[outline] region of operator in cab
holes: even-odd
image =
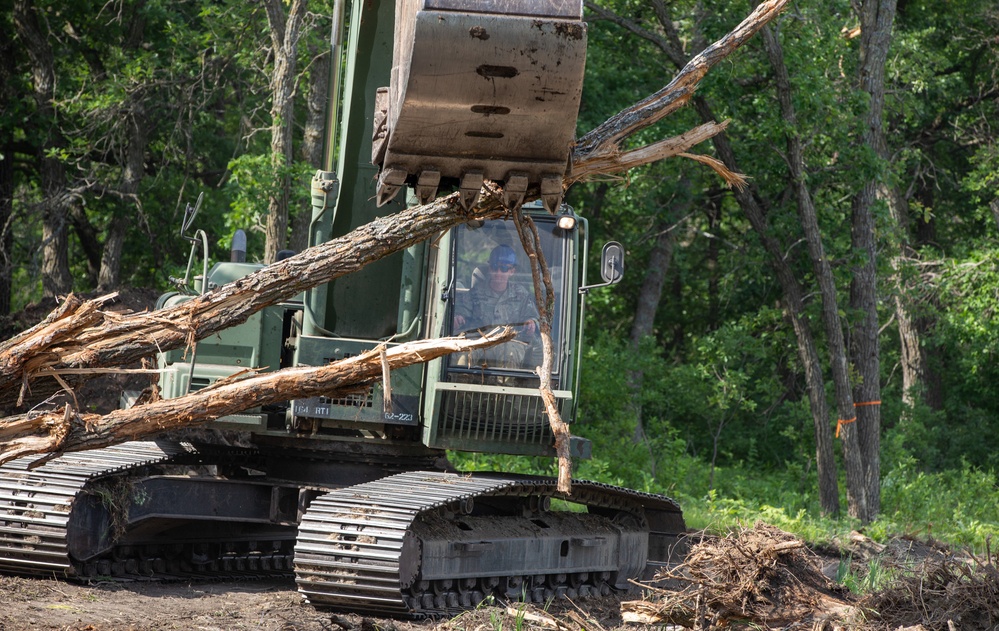
[[[493,248],[489,255],[488,266],[485,270],[479,270],[470,290],[456,301],[453,320],[454,332],[491,329],[495,326],[510,325],[518,328],[517,339],[482,351],[482,358],[476,357],[476,364],[483,363],[491,367],[526,368],[525,359],[529,359],[529,349],[538,331],[538,316],[533,291],[525,283],[513,279],[518,267],[517,254],[509,244],[499,244]]]

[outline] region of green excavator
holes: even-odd
[[[294,575],[301,593],[316,606],[396,616],[439,615],[474,606],[489,596],[535,601],[561,596],[581,598],[625,589],[683,554],[685,528],[680,507],[667,497],[578,480],[565,496],[552,478],[455,470],[448,461],[448,450],[554,457],[554,438],[539,391],[540,345],[530,268],[512,220],[472,221],[254,315],[248,321],[198,342],[195,352],[171,351],[159,355],[161,397],[179,397],[240,371],[323,365],[379,346],[459,334],[474,336],[497,325],[515,326],[517,338],[485,351],[460,353],[392,372],[390,392],[381,383],[360,394],[294,400],[222,418],[187,436],[129,443],[58,457],[34,469],[27,458],[0,467],[0,572],[70,578],[175,579]],[[581,0],[338,0],[333,18],[333,68],[325,162],[312,180],[311,245],[319,244],[384,215],[458,191],[462,205],[472,207],[485,180],[501,183],[506,204],[534,218],[554,289],[552,386],[561,417],[571,424],[577,413],[584,299],[589,288],[616,283],[623,273],[623,249],[613,241],[601,249],[601,282],[587,286],[587,222],[562,201],[583,81],[586,39]],[[176,305],[263,267],[246,261],[245,246],[236,238],[228,260],[208,266],[207,237],[195,230],[188,274],[178,291],[162,296],[157,307]],[[574,437],[570,445],[573,458],[589,457],[590,443]],[[197,213],[190,209],[181,232],[190,232]]]

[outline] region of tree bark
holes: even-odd
[[[891,282],[894,287],[893,303],[899,335],[902,382],[903,421],[911,416],[910,411],[921,401],[930,404],[930,389],[927,383],[928,369],[921,342],[921,332],[917,321],[912,314],[913,288],[906,272],[909,262],[915,260],[916,254],[909,241],[909,218],[908,203],[903,194],[897,187],[892,186],[887,189],[889,196],[888,203],[895,234],[891,264]]]
[[[12,284],[13,210],[14,175],[12,159],[13,152],[9,142],[0,146],[0,151],[3,155],[0,159],[0,322],[11,313]]]
[[[277,190],[269,197],[264,258],[267,264],[277,261],[277,253],[286,247],[288,226],[290,192],[292,183],[289,169],[293,162],[294,98],[296,83],[296,66],[301,26],[308,4],[307,0],[292,0],[287,16],[281,0],[266,0],[265,4],[270,30],[274,60],[273,74],[271,78],[271,155],[273,168],[279,174]]]
[[[840,420],[836,431],[851,448],[855,448],[857,438],[853,431],[842,430],[844,421],[849,425],[856,415],[849,375],[849,367],[842,323],[839,316],[839,302],[832,268],[825,253],[816,210],[806,181],[805,162],[796,114],[793,106],[790,79],[784,60],[783,50],[775,34],[768,26],[761,33],[774,74],[780,109],[787,128],[787,152],[786,161],[802,227],[813,269],[820,291],[822,307],[821,314],[827,340],[831,374],[833,378],[837,413]],[[846,462],[847,488],[862,488],[864,483],[863,471]]]
[[[670,83],[654,94],[615,115],[579,139],[574,150],[574,162],[580,162],[576,156],[587,155],[594,157],[619,151],[620,142],[634,133],[655,123],[687,104],[700,81],[710,69],[747,41],[760,29],[784,9],[789,0],[768,0],[759,4],[752,13],[748,16],[727,35],[706,48],[699,54],[685,63]]]
[[[117,288],[120,282],[121,258],[129,223],[128,217],[135,212],[139,197],[139,191],[144,173],[144,158],[148,140],[148,125],[144,104],[140,102],[134,102],[127,112],[129,132],[127,148],[125,152],[125,162],[122,166],[122,176],[119,194],[121,198],[107,232],[103,249],[97,287],[99,292],[107,292]]]
[[[13,257],[13,221],[14,169],[13,164],[14,140],[8,132],[0,145],[0,323],[10,314],[12,293]],[[0,111],[13,111],[12,106],[19,96],[13,84],[13,79],[17,71],[14,54],[15,46],[12,38],[8,38],[0,44]]]
[[[313,53],[313,60],[310,72],[309,89],[307,99],[307,114],[301,149],[301,158],[314,169],[325,169],[324,160],[324,133],[327,111],[327,100],[330,81],[330,61],[331,53],[328,49],[325,53]],[[291,235],[288,246],[298,253],[308,247],[308,231],[312,216],[310,207],[306,207],[291,213]]]
[[[100,269],[102,246],[96,229],[87,216],[86,211],[82,204],[70,203],[67,209],[67,216],[85,258],[87,267],[87,279],[90,284],[96,285]]]
[[[434,359],[448,353],[475,350],[508,341],[516,335],[512,328],[504,327],[476,339],[448,338],[410,342],[384,349],[379,348],[320,367],[300,367],[249,376],[234,375],[188,395],[172,399],[164,399],[127,409],[116,410],[106,415],[80,414],[68,406],[49,412],[42,412],[7,418],[0,427],[0,463],[32,454],[61,453],[99,448],[170,430],[187,428],[248,409],[293,399],[320,396],[336,396],[337,391],[361,388],[377,381],[383,374],[383,357],[391,370]]]
[[[531,271],[538,314],[539,330],[542,347],[542,364],[535,370],[539,378],[539,391],[554,437],[559,472],[557,486],[559,491],[566,494],[571,494],[571,464],[570,443],[571,435],[569,427],[561,417],[551,383],[551,375],[554,359],[554,354],[551,335],[555,293],[550,272],[541,247],[541,239],[536,226],[531,218],[518,209],[514,214],[515,223],[519,236],[529,260]]]
[[[654,325],[666,280],[671,265],[675,243],[675,237],[672,230],[675,226],[667,217],[657,217],[653,225],[653,231],[656,237],[645,269],[645,273],[636,304],[635,313],[629,335],[629,342],[634,351],[639,351],[643,339],[654,334]],[[641,394],[645,373],[641,370],[631,370],[628,376],[628,385],[631,392],[630,406],[635,420],[632,439],[635,444],[648,443],[641,400]],[[689,196],[680,203],[680,211],[670,215],[685,215],[690,206]],[[651,474],[655,477],[656,467],[654,454],[649,444]],[[682,183],[689,185],[685,177]]]
[[[865,481],[863,489],[848,489],[848,493],[855,496],[851,501],[851,514],[865,523],[875,520],[880,510],[880,384],[879,329],[877,310],[877,245],[874,207],[879,198],[887,199],[883,176],[879,173],[866,182],[853,201],[851,240],[854,250],[865,255],[865,261],[855,269],[851,289],[850,307],[863,315],[851,331],[851,358],[860,379],[854,393],[857,409],[855,428],[858,436],[859,454],[847,453],[848,443],[844,442],[844,457],[848,459],[860,458]],[[861,28],[860,57],[860,89],[868,95],[868,108],[863,119],[862,140],[886,166],[890,160],[883,125],[883,113],[885,97],[885,70],[897,0],[865,0],[860,8]]]

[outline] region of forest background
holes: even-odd
[[[750,178],[746,191],[729,189],[712,171],[691,160],[670,160],[637,170],[620,179],[577,184],[567,199],[590,223],[592,244],[619,239],[629,251],[625,281],[589,296],[580,419],[573,431],[594,440],[595,459],[577,464],[576,476],[679,497],[691,526],[715,526],[758,517],[816,540],[863,523],[869,535],[930,534],[977,546],[998,531],[999,327],[995,326],[999,284],[999,150],[993,130],[999,109],[999,9],[986,0],[799,2],[703,80],[691,105],[633,140],[639,144],[680,133],[706,120],[731,120],[726,133],[697,149]],[[236,228],[248,230],[250,259],[271,262],[279,249],[303,250],[309,217],[308,182],[320,161],[332,2],[325,0],[60,2],[48,0],[0,0],[0,309],[4,339],[13,332],[11,316],[32,303],[68,294],[133,287],[167,290],[170,276],[183,276],[189,245],[179,233],[184,206],[205,193],[199,225],[210,234],[221,259]],[[686,60],[732,28],[753,9],[748,2],[603,0],[586,2],[590,41],[579,135],[665,84]],[[550,463],[479,455],[461,457],[467,468],[546,471]],[[848,492],[852,449],[874,449],[861,476],[875,487],[861,503]]]

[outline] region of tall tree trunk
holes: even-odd
[[[733,192],[736,200],[764,247],[783,293],[783,304],[795,334],[800,359],[804,368],[816,440],[816,463],[818,472],[820,505],[823,514],[834,515],[839,514],[839,498],[837,472],[823,378],[820,360],[813,335],[803,316],[804,310],[803,291],[787,261],[782,247],[770,233],[763,206],[752,190],[735,188]],[[684,68],[689,59],[671,17],[669,8],[664,0],[650,0],[664,35],[651,32],[586,0],[586,6],[602,17],[613,21],[658,47],[677,68]],[[732,171],[739,172],[734,152],[724,132],[711,138],[719,159]],[[717,120],[707,101],[696,94],[691,99],[698,114],[703,121]]]
[[[656,218],[653,229],[656,236],[645,270],[645,274],[639,294],[629,337],[631,348],[637,352],[645,338],[654,334],[654,326],[665,283],[671,264],[675,242],[675,238],[672,231],[673,223],[669,218],[660,216]],[[640,369],[629,372],[628,379],[631,396],[630,406],[635,420],[635,426],[633,432],[633,442],[638,444],[647,442],[648,438],[645,430],[641,398],[641,393],[644,380],[644,372]],[[655,476],[655,459],[650,446],[650,458],[653,476]],[[690,204],[689,196],[680,203],[685,208],[689,208]]]
[[[98,292],[106,292],[116,289],[120,283],[121,258],[130,222],[122,210],[118,209],[113,216],[108,228],[102,252],[97,288]]]
[[[902,401],[904,405],[903,419],[908,418],[908,411],[918,404],[921,398],[928,404],[930,389],[926,381],[928,375],[925,355],[922,350],[920,329],[911,312],[911,305],[913,290],[905,272],[908,263],[916,257],[909,240],[909,218],[908,203],[901,191],[896,187],[890,187],[888,203],[891,217],[894,224],[895,240],[891,263],[892,271],[891,281],[894,288],[894,306],[900,341],[900,359],[902,378]]]
[[[816,442],[816,462],[818,475],[820,506],[823,514],[834,516],[839,514],[839,491],[827,402],[820,358],[812,331],[805,320],[803,291],[784,255],[783,250],[771,234],[761,206],[749,191],[736,189],[733,194],[764,247],[782,290],[784,307],[795,334],[800,359],[804,368]],[[729,169],[737,170],[734,154],[726,138],[721,134],[713,139],[718,155]]]
[[[0,319],[9,314],[11,309],[12,281],[12,250],[13,242],[12,233],[14,178],[11,142],[6,142],[0,148],[0,205]]]
[[[87,216],[86,211],[82,204],[72,203],[67,208],[67,216],[85,259],[87,267],[87,280],[89,284],[96,285],[100,267],[102,246],[97,230]]]
[[[54,55],[47,38],[40,28],[32,0],[14,0],[14,20],[18,34],[23,42],[31,62],[33,93],[37,110],[37,117],[43,127],[40,131],[41,143],[37,148],[42,194],[42,275],[43,297],[55,297],[69,293],[72,289],[72,278],[70,274],[68,258],[68,235],[65,199],[66,181],[64,167],[58,158],[52,156],[52,150],[60,147],[63,143],[56,121],[54,107],[55,78]]]
[[[855,409],[849,375],[849,367],[842,323],[839,316],[839,303],[832,267],[825,253],[816,210],[807,184],[804,154],[795,111],[793,105],[790,78],[784,59],[782,46],[771,28],[765,26],[761,34],[774,75],[781,115],[787,129],[787,152],[786,161],[801,224],[815,277],[819,286],[822,306],[821,316],[827,339],[830,367],[833,378],[837,413],[841,422],[837,426],[837,433],[856,450],[857,437],[850,427],[855,418]],[[847,461],[846,472],[848,489],[864,489],[864,470],[860,467],[851,467],[852,462]]]
[[[270,30],[274,60],[274,68],[271,80],[271,150],[272,164],[276,172],[280,174],[278,189],[268,200],[268,213],[266,225],[265,263],[273,263],[277,258],[277,253],[286,247],[290,193],[292,182],[288,171],[293,161],[293,147],[294,95],[296,84],[297,53],[301,27],[307,7],[307,0],[292,0],[288,14],[285,14],[282,0],[266,0],[266,9]]]
[[[643,338],[653,334],[655,320],[662,295],[664,284],[670,268],[675,242],[671,220],[665,218],[658,218],[653,227],[656,238],[649,257],[636,305],[636,309],[629,336],[632,346],[637,348]],[[690,204],[688,199],[683,205],[688,208]]]
[[[121,257],[130,222],[127,218],[138,211],[138,195],[144,172],[144,159],[148,136],[147,132],[148,124],[144,106],[141,102],[133,103],[128,113],[129,121],[129,134],[120,187],[121,200],[109,227],[103,249],[97,287],[99,291],[106,292],[117,288],[120,283]]]
[[[709,330],[714,331],[720,327],[719,282],[721,274],[719,270],[719,263],[721,240],[715,237],[721,222],[722,206],[720,200],[710,195],[705,207],[708,218],[708,231],[711,236],[707,245],[707,255],[706,268],[708,272],[708,313],[707,326]]]
[[[14,153],[14,140],[11,133],[0,133],[3,139],[0,149],[0,321],[11,312],[13,253],[13,211],[14,177],[13,157]],[[14,101],[18,96],[11,81],[17,72],[14,54],[15,48],[12,38],[6,38],[0,45],[0,111],[9,111]]]
[[[888,200],[883,174],[879,173],[866,182],[853,201],[851,244],[855,251],[864,253],[866,259],[853,273],[850,308],[863,314],[851,332],[852,361],[860,378],[854,396],[857,406],[857,430],[865,483],[863,502],[855,516],[866,523],[876,518],[880,510],[880,371],[877,304],[876,243],[874,207],[879,197]],[[885,98],[885,70],[897,0],[865,0],[860,8],[861,33],[859,79],[860,87],[868,96],[868,108],[863,118],[862,140],[887,167],[889,158],[887,144],[883,127],[883,114]]]

